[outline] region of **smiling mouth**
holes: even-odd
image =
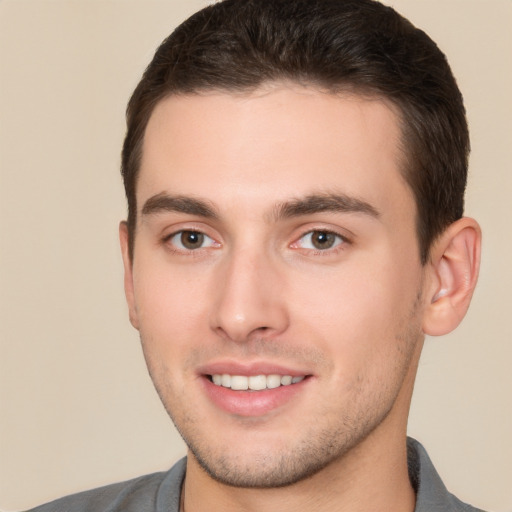
[[[303,381],[307,375],[298,376],[282,375],[275,374],[250,376],[223,374],[214,374],[208,376],[209,380],[216,386],[223,387],[239,391],[260,391],[268,389],[274,389],[283,386],[288,386],[296,384]]]

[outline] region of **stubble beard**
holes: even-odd
[[[290,486],[307,479],[318,473],[335,461],[343,457],[355,446],[371,432],[371,428],[355,431],[351,425],[346,428],[341,428],[334,432],[330,429],[303,434],[301,441],[278,452],[265,452],[265,447],[262,447],[262,452],[251,458],[250,462],[238,462],[236,453],[228,453],[224,455],[218,455],[207,447],[195,442],[194,438],[184,438],[191,453],[205,472],[213,479],[225,485],[240,488],[267,489]]]
[[[241,456],[229,446],[216,445],[202,435],[202,425],[183,407],[177,409],[185,412],[180,415],[175,414],[174,400],[168,400],[169,394],[176,396],[169,385],[165,386],[165,379],[155,379],[155,368],[147,361],[149,370],[158,393],[168,413],[192,455],[204,471],[213,479],[227,486],[242,488],[275,488],[289,486],[309,478],[318,473],[333,463],[342,459],[382,424],[392,410],[412,362],[416,349],[422,338],[417,318],[417,301],[396,337],[397,345],[395,372],[395,378],[376,390],[375,383],[360,378],[358,389],[346,410],[339,412],[335,419],[319,430],[314,418],[309,421],[308,430],[304,430],[305,422],[297,426],[297,430],[302,430],[302,434],[294,445],[286,445],[280,450],[269,451],[265,446],[261,446],[259,452],[253,452],[250,457]],[[157,382],[164,383],[164,389],[157,385]],[[248,433],[248,444],[252,435]]]

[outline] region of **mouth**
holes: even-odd
[[[284,386],[291,386],[302,382],[307,376],[305,375],[297,376],[273,374],[266,375],[264,374],[247,376],[243,375],[217,374],[207,376],[210,381],[216,386],[222,387],[237,391],[260,391],[274,389]]]
[[[306,394],[306,389],[310,388],[309,383],[313,380],[313,375],[280,367],[270,363],[261,363],[250,365],[224,363],[210,364],[208,369],[204,368],[199,373],[202,377],[203,389],[210,402],[218,409],[240,418],[240,417],[265,418],[268,414],[283,410],[284,407],[290,407]]]

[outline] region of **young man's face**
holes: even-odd
[[[191,450],[191,458],[221,482],[243,486],[276,486],[293,482],[337,462],[370,439],[391,440],[404,431],[412,384],[423,337],[421,326],[425,295],[415,227],[416,204],[400,173],[399,122],[393,110],[382,101],[327,94],[314,89],[282,85],[243,95],[215,93],[170,97],[158,104],[147,126],[137,192],[138,212],[133,265],[128,262],[125,235],[126,284],[132,322],[140,331],[145,356],[154,383],[166,407]]]

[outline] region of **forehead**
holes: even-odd
[[[382,201],[385,190],[389,195],[411,195],[401,175],[400,127],[399,116],[386,101],[346,93],[336,95],[308,87],[282,85],[262,88],[251,93],[233,94],[219,92],[170,96],[156,106],[146,129],[137,194],[139,207],[151,195],[163,192],[212,197],[216,202],[251,199],[281,200],[283,196],[305,195],[313,189],[327,191],[334,188],[353,196],[361,196],[370,201]]]

